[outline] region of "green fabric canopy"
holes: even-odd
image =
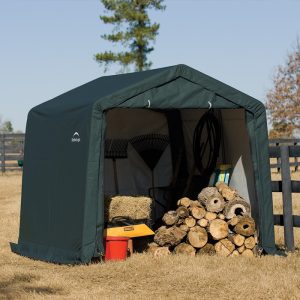
[[[208,108],[209,101],[213,108],[228,109],[244,108],[246,115],[246,124],[251,146],[251,157],[254,171],[257,208],[257,220],[260,246],[268,253],[275,253],[271,184],[268,145],[267,124],[265,107],[261,102],[219,81],[184,65],[179,65],[155,70],[99,78],[39,105],[30,110],[28,117],[26,131],[20,228],[18,244],[12,244],[12,251],[31,258],[60,263],[88,263],[94,257],[104,252],[102,238],[104,224],[103,201],[104,148],[107,111],[114,108],[141,108],[155,110],[189,109]]]

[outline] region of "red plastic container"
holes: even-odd
[[[105,251],[105,255],[104,259],[105,261],[114,260],[126,260],[127,256],[128,242],[129,238],[127,237],[112,237],[108,236],[104,238]]]

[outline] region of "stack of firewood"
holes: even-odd
[[[176,254],[181,253],[192,255],[199,254],[207,254],[211,255],[215,254],[223,256],[255,256],[257,241],[254,219],[250,217],[250,205],[239,195],[237,191],[231,188],[223,182],[218,182],[215,187],[208,187],[203,189],[198,196],[198,200],[192,200],[186,197],[178,200],[176,211],[170,211],[165,214],[162,219],[165,225],[160,227],[155,233],[154,242],[149,245],[149,251],[153,253],[157,256],[168,254],[172,252]]]

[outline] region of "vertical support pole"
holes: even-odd
[[[295,250],[294,241],[293,225],[292,204],[292,200],[291,177],[290,173],[289,154],[289,146],[280,146],[281,158],[281,165],[282,183],[283,205],[283,209],[284,231],[284,235],[285,243],[287,251],[293,252]]]
[[[298,158],[296,157],[294,158],[295,162],[295,172],[299,171],[298,170],[298,166],[297,164],[298,162]],[[297,146],[297,142],[294,142],[294,146]]]
[[[276,158],[277,162],[277,173],[281,172],[280,171],[280,166],[279,166],[281,163],[281,158],[276,157],[278,158]],[[279,143],[277,141],[275,145],[277,146],[275,147],[279,147]]]
[[[5,171],[5,158],[6,160],[5,155],[5,134],[2,134],[1,137],[1,144],[2,148],[1,153],[1,163],[2,165],[1,170],[3,174]]]

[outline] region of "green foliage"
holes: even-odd
[[[13,131],[13,127],[11,122],[10,121],[6,121],[0,124],[0,133],[12,133]]]
[[[129,50],[118,52],[106,51],[95,55],[96,60],[107,69],[111,63],[118,63],[124,68],[134,64],[136,71],[141,71],[147,69],[149,69],[152,63],[147,59],[147,55],[155,49],[150,44],[155,41],[156,36],[158,35],[159,25],[158,23],[151,23],[149,18],[148,11],[152,9],[157,10],[164,10],[165,6],[162,4],[164,0],[101,0],[106,10],[106,15],[99,16],[104,24],[109,24],[114,26],[112,33],[102,35],[102,38],[114,44],[120,44]]]

